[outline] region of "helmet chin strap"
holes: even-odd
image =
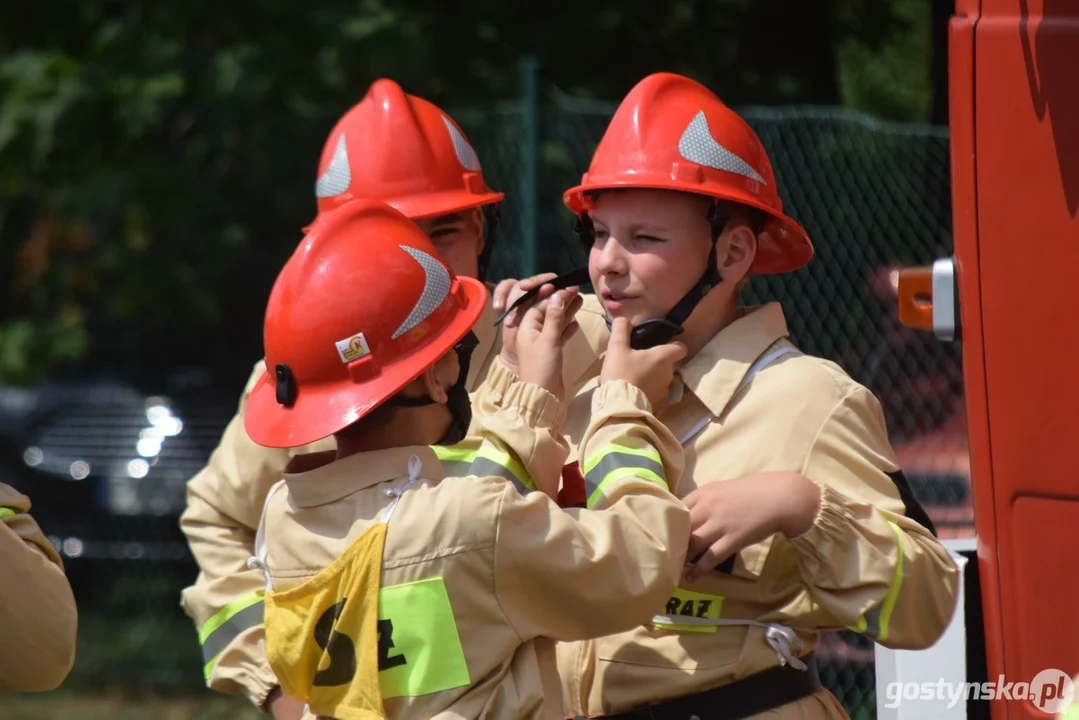
[[[725,228],[729,219],[729,214],[724,213],[722,205],[718,201],[713,203],[708,212],[708,217],[712,234],[712,243],[705,270],[698,280],[664,317],[647,320],[635,326],[631,333],[631,349],[644,349],[668,343],[684,331],[683,326],[703,298],[723,281],[717,270],[717,241]],[[594,237],[594,227],[589,216],[583,213],[578,219],[576,230],[581,239],[591,244]],[[609,328],[612,324],[608,315],[606,319]]]
[[[645,349],[667,343],[684,331],[683,326],[702,299],[723,281],[717,270],[717,242],[730,218],[718,200],[709,208],[708,217],[712,234],[712,244],[704,272],[695,284],[664,317],[644,321],[631,330],[631,349]],[[578,268],[555,278],[543,284],[552,286],[557,290],[590,283],[588,268]],[[591,245],[594,238],[594,227],[590,217],[583,213],[578,219],[575,230],[582,240]],[[506,309],[495,321],[496,327],[514,309],[532,303],[541,289],[537,287],[524,294]],[[607,326],[611,327],[611,318],[606,316]]]
[[[472,419],[471,402],[466,386],[470,368],[470,362],[473,351],[478,345],[478,337],[471,331],[453,348],[458,357],[459,371],[457,380],[447,391],[447,407],[450,412],[452,420],[444,435],[436,444],[444,446],[457,444],[465,438]],[[403,407],[420,407],[435,404],[435,400],[429,396],[415,397],[408,397],[398,394],[386,400],[387,404]]]

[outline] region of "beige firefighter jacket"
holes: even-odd
[[[604,475],[587,509],[561,510],[552,500],[568,450],[560,429],[565,405],[540,387],[512,380],[508,372],[496,368],[491,377],[493,413],[480,418],[477,437],[452,448],[402,447],[358,454],[334,461],[332,453],[295,459],[280,490],[271,495],[264,515],[265,563],[274,592],[287,591],[318,575],[342,592],[349,591],[319,573],[332,565],[332,573],[347,573],[338,559],[394,501],[382,558],[382,586],[379,595],[379,681],[388,718],[562,718],[554,641],[590,638],[628,630],[647,621],[679,584],[688,543],[688,511],[666,488],[681,474],[682,448],[672,434],[652,416],[644,394],[624,381],[607,383],[591,396],[591,417],[579,450]],[[336,595],[324,598],[329,609],[339,603]],[[310,618],[326,608],[313,608]]]
[[[816,648],[821,630],[851,628],[888,647],[921,649],[931,646],[948,626],[957,601],[958,571],[944,546],[910,516],[898,489],[902,479],[877,398],[831,362],[804,354],[791,345],[781,306],[773,303],[745,310],[678,371],[670,397],[654,414],[685,444],[686,470],[673,492],[683,498],[699,486],[772,470],[797,471],[822,488],[821,510],[811,528],[800,537],[773,536],[736,554],[731,567],[682,584],[647,624],[599,640],[560,644],[558,651],[567,715],[597,716],[625,711],[638,705],[697,693],[797,659]],[[844,717],[842,709],[825,689],[779,713],[785,717]],[[586,384],[569,406],[566,426],[570,439],[580,438],[588,423],[594,382]],[[589,492],[596,479],[585,476]]]
[[[71,587],[65,575],[61,559],[29,512],[31,505],[29,499],[8,486],[0,483],[0,639],[0,691],[31,692],[53,690],[61,684],[73,666],[76,648],[77,610]]]
[[[187,505],[179,522],[200,570],[195,582],[182,593],[182,607],[195,624],[202,652],[204,676],[208,687],[226,694],[244,694],[261,708],[277,682],[266,660],[262,626],[263,605],[262,594],[263,583],[258,573],[247,568],[263,504],[270,487],[280,480],[287,464],[294,455],[336,449],[333,437],[295,450],[270,449],[255,444],[244,430],[243,416],[248,395],[266,368],[261,360],[255,367],[241,397],[237,413],[229,423],[207,466],[187,483]],[[564,375],[569,393],[578,386],[606,345],[607,331],[601,316],[593,312],[578,314],[581,330],[565,347]],[[480,341],[472,356],[468,383],[477,415],[483,410],[475,401],[475,393],[501,349],[500,333],[494,324],[496,316],[489,303],[473,329]]]

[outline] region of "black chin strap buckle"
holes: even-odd
[[[683,327],[664,318],[658,318],[645,321],[632,328],[630,338],[630,348],[636,350],[642,350],[669,343],[677,336],[685,332]],[[608,315],[605,319],[609,331],[614,323]]]
[[[677,336],[684,332],[683,327],[664,318],[646,320],[632,329],[630,344],[631,349],[640,350],[646,349],[669,343]]]

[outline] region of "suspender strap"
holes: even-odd
[[[266,591],[273,591],[273,586],[266,563],[267,549],[265,539],[265,523],[266,511],[273,496],[285,483],[284,478],[273,485],[268,492],[264,502],[263,508],[257,528],[254,547],[255,553],[247,562],[248,569],[257,569],[263,572]]]
[[[744,389],[752,380],[756,374],[782,357],[789,354],[801,354],[796,348],[790,345],[781,345],[775,347],[758,358],[749,368],[732,395],[736,395]],[[706,415],[680,439],[683,446],[701,431],[715,418],[710,412]]]
[[[781,707],[813,694],[822,687],[814,653],[801,657],[735,682],[691,695],[636,708],[628,712],[606,717],[601,720],[684,720],[689,717],[704,720],[740,720]],[[750,366],[734,394],[741,392],[752,380],[756,374],[785,355],[800,353],[794,346],[784,344],[770,350],[761,356]],[[709,425],[714,418],[709,412],[681,438],[683,446]],[[730,566],[717,568],[728,573],[733,571],[733,556],[723,564]],[[759,625],[752,621],[734,620],[717,624],[734,624]],[[779,625],[776,630],[787,630]]]
[[[265,527],[266,511],[273,495],[287,483],[283,478],[271,487],[265,499],[262,512],[256,532],[254,549],[256,553],[248,559],[247,564],[249,569],[262,571],[265,582],[265,591],[270,592],[274,590],[269,569],[266,562],[267,558],[266,531]],[[392,498],[390,503],[383,509],[377,518],[375,522],[389,523],[393,513],[397,506],[400,496],[419,480],[422,469],[422,462],[418,456],[412,455],[408,463],[408,479],[402,488],[389,488],[385,490],[386,495]]]

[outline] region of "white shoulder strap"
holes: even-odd
[[[393,499],[390,503],[379,515],[378,522],[380,522],[388,524],[402,494],[406,491],[415,483],[419,480],[422,469],[422,461],[418,456],[414,455],[410,457],[408,464],[408,479],[404,486],[400,488],[388,488],[384,490],[385,494]]]
[[[789,664],[799,670],[806,670],[807,666],[802,660],[794,656],[792,650],[801,648],[803,644],[791,628],[775,623],[763,623],[748,619],[700,619],[688,617],[660,614],[653,617],[653,623],[664,625],[692,624],[717,626],[744,625],[761,627],[766,629],[765,639],[776,652],[781,665]],[[756,374],[787,354],[801,354],[796,348],[790,345],[785,344],[774,348],[757,359],[749,368],[733,394],[741,392],[751,381]],[[713,415],[709,412],[681,440],[683,446],[713,420]]]
[[[266,561],[267,550],[265,540],[265,530],[266,510],[274,493],[286,483],[283,478],[272,486],[266,496],[256,533],[254,550],[256,554],[249,558],[247,563],[248,569],[259,569],[263,572],[265,583],[265,588],[268,592],[272,590],[272,584]]]
[[[790,354],[800,354],[799,350],[791,345],[786,344],[774,348],[757,359],[748,370],[735,391],[735,395],[746,387],[757,373],[770,365],[783,356]]]
[[[732,395],[736,395],[748,385],[756,374],[780,358],[788,354],[800,354],[796,347],[785,344],[774,348],[758,358],[749,368]],[[709,411],[680,441],[684,445],[701,431],[715,418]]]
[[[781,666],[789,664],[796,669],[805,671],[808,667],[803,660],[795,656],[793,651],[802,649],[805,645],[792,628],[778,623],[764,623],[750,619],[718,619],[677,616],[666,614],[658,614],[653,617],[652,623],[661,626],[668,625],[731,626],[753,626],[765,629],[765,640],[777,654]]]
[[[286,482],[282,479],[273,485],[267,494],[256,532],[254,549],[256,553],[247,560],[248,569],[258,569],[263,572],[266,592],[273,591],[272,581],[266,561],[267,551],[265,533],[266,510],[272,497]],[[422,469],[422,462],[418,456],[411,456],[408,466],[409,478],[404,487],[387,489],[385,493],[392,498],[391,503],[384,509],[380,515],[379,521],[388,523],[401,495],[405,491],[418,480]]]

